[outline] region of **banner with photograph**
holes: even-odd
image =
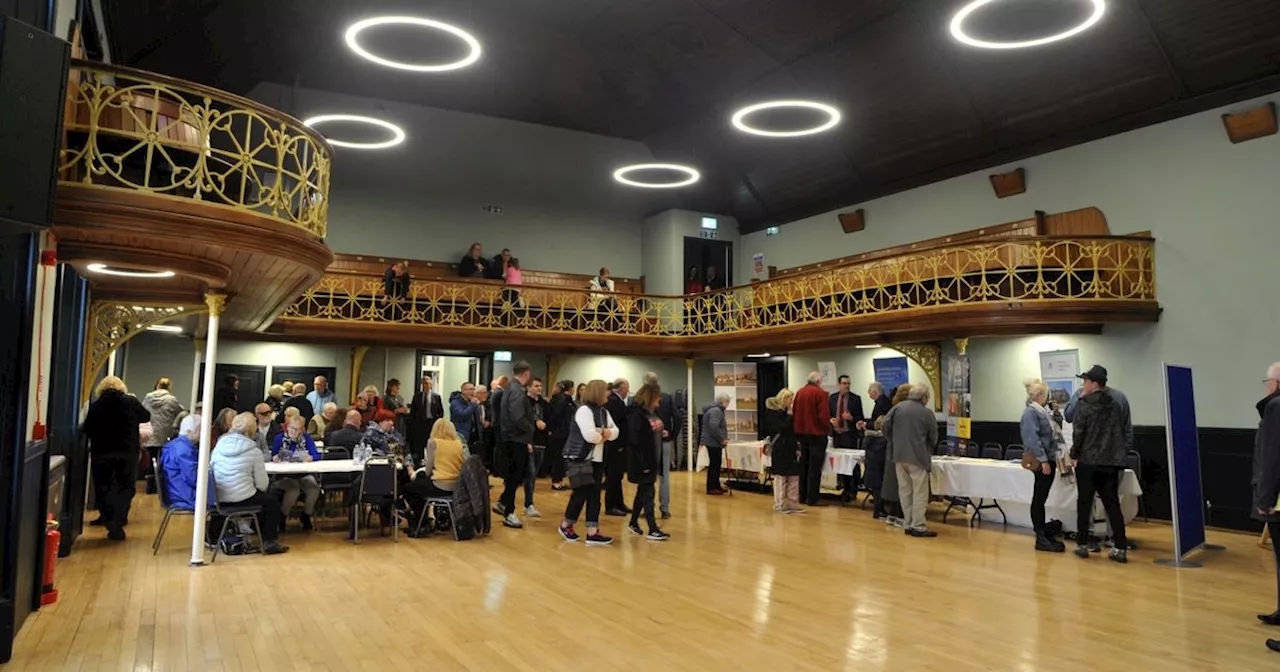
[[[971,413],[970,368],[967,354],[962,353],[956,355],[951,361],[946,373],[944,384],[947,391],[946,406],[948,454],[959,456],[976,456],[978,452],[975,446],[971,448]]]
[[[757,375],[757,365],[753,363],[715,362],[713,366],[715,395],[726,394],[730,400],[725,412],[726,425],[729,441],[758,441],[758,414],[761,403],[758,398]]]
[[[1049,401],[1056,417],[1064,412],[1068,402],[1076,392],[1081,382],[1075,375],[1080,371],[1078,349],[1047,351],[1039,353],[1040,358],[1041,378],[1049,389]],[[1062,419],[1063,436],[1067,449],[1070,449],[1073,437],[1072,426]]]
[[[885,393],[891,396],[898,386],[909,382],[908,361],[906,357],[894,357],[890,358],[873,358],[873,370],[874,380],[880,382],[884,387]]]

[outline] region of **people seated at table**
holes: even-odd
[[[312,516],[320,494],[320,486],[315,476],[308,474],[295,477],[281,477],[276,480],[275,486],[283,495],[281,506],[282,515],[281,522],[282,532],[288,516],[298,502],[300,494],[305,494],[304,507],[300,520],[304,530],[312,530]],[[320,461],[322,457],[311,436],[303,430],[304,423],[300,417],[292,417],[287,423],[284,432],[276,436],[272,448],[272,462],[305,462]]]
[[[467,254],[462,257],[457,266],[458,273],[459,277],[467,278],[470,277],[485,277],[489,264],[488,260],[483,255],[483,249],[481,243],[477,242],[472,244]]]
[[[350,409],[345,414],[343,427],[325,435],[325,442],[326,448],[344,448],[349,451],[359,443],[365,434],[365,427],[360,412],[354,409]]]
[[[1106,369],[1096,365],[1081,375],[1083,393],[1069,413],[1073,427],[1073,438],[1070,453],[1076,464],[1075,472],[1078,491],[1077,510],[1077,530],[1078,542],[1074,553],[1081,558],[1089,558],[1090,553],[1101,549],[1089,539],[1093,518],[1093,505],[1095,493],[1102,502],[1112,532],[1113,546],[1108,555],[1113,562],[1126,563],[1128,546],[1123,515],[1118,494],[1119,482],[1125,470],[1125,457],[1132,437],[1128,406],[1109,393]]]
[[[185,510],[194,510],[195,506],[198,477],[199,454],[198,445],[201,432],[201,416],[193,414],[184,418],[180,425],[178,436],[166,443],[159,457],[159,466],[163,473],[167,496],[171,506]],[[207,506],[211,508],[214,504],[214,494],[211,488],[207,494],[208,498]]]
[[[218,505],[223,508],[255,506],[260,507],[259,520],[261,525],[260,534],[263,540],[263,552],[268,555],[287,552],[289,548],[278,542],[281,518],[279,506],[274,496],[267,493],[269,483],[262,452],[254,439],[256,423],[254,414],[244,413],[235,416],[229,432],[221,437],[211,452],[210,469],[214,479]]]
[[[222,408],[218,413],[211,424],[211,440],[215,443],[224,434],[230,431],[231,425],[237,413],[234,409],[228,408]]]
[[[890,410],[883,424],[883,431],[893,449],[893,458],[898,484],[899,499],[903,510],[905,533],[910,536],[924,538],[937,537],[937,532],[927,529],[925,517],[929,501],[929,474],[932,470],[932,452],[938,441],[938,425],[933,410],[926,406],[929,399],[929,388],[922,384],[912,384],[906,400]]]
[[[822,377],[818,370],[808,373],[806,385],[797,392],[792,408],[793,427],[802,452],[802,469],[800,475],[801,499],[810,506],[820,506],[821,473],[826,460],[825,454],[828,436],[831,430],[829,401],[827,392],[821,387]]]
[[[468,454],[452,422],[442,419],[434,425],[424,451],[424,456],[420,466],[415,467],[411,458],[404,462],[407,478],[401,486],[401,491],[410,507],[412,521],[417,522],[427,497],[452,497],[463,464]]]
[[[338,407],[336,403],[332,402],[328,402],[323,405],[321,412],[309,420],[307,424],[307,433],[314,437],[320,437],[322,441],[328,430],[328,426],[334,422],[338,417]]]
[[[729,394],[721,393],[716,396],[715,402],[703,408],[700,438],[700,450],[705,449],[708,455],[709,464],[706,477],[706,495],[722,495],[727,494],[720,482],[723,449],[728,444],[728,435],[725,411],[730,401]]]
[[[588,308],[594,310],[616,310],[617,306],[616,296],[611,293],[615,291],[615,285],[608,268],[602,267],[598,275],[593,277],[588,283],[589,295]]]
[[[293,395],[289,398],[285,400],[284,405],[285,413],[290,408],[297,408],[304,421],[308,421],[316,415],[316,410],[311,403],[306,397],[306,386],[301,383],[295,383],[292,389]]]
[[[652,541],[667,541],[671,536],[659,528],[656,519],[655,484],[661,470],[662,437],[663,423],[657,415],[658,406],[661,400],[661,388],[656,384],[645,384],[636,394],[627,410],[627,477],[636,487],[628,530],[636,536],[643,536]],[[646,535],[639,525],[639,518],[642,514],[649,530]]]
[[[577,408],[563,452],[567,467],[567,475],[572,491],[559,532],[566,541],[575,542],[581,538],[574,528],[585,504],[586,509],[587,545],[609,545],[614,539],[600,533],[600,486],[605,474],[604,465],[605,443],[618,438],[619,431],[606,407],[610,391],[605,381],[596,379],[587,383],[581,394],[584,403]]]
[[[449,415],[457,434],[464,445],[468,444],[478,421],[479,403],[476,398],[476,385],[471,382],[464,382],[459,390],[453,392],[449,399]]]
[[[279,414],[283,412],[286,399],[285,387],[279,384],[273,384],[268,389],[267,397],[263,399],[263,403],[267,404],[274,413]]]
[[[860,431],[865,423],[861,397],[850,390],[850,379],[848,375],[839,375],[838,380],[838,390],[829,396],[829,406],[832,442],[832,447],[844,449],[857,449],[860,443]]]
[[[774,498],[773,511],[781,513],[801,513],[806,510],[799,504],[800,495],[799,482],[802,468],[802,452],[795,434],[791,414],[795,393],[784,387],[773,397],[766,400],[762,426],[768,439],[771,462],[770,472],[773,478]]]
[[[1056,429],[1048,405],[1048,388],[1041,380],[1032,380],[1025,383],[1028,402],[1020,419],[1020,436],[1024,448],[1034,456],[1034,463],[1024,455],[1023,465],[1031,467],[1034,480],[1030,512],[1036,538],[1034,550],[1048,552],[1065,552],[1065,544],[1053,538],[1048,528],[1045,508],[1053,483],[1063,441],[1060,430]]]
[[[308,401],[312,404],[313,408],[318,410],[323,408],[326,403],[336,403],[336,396],[333,391],[329,389],[327,377],[321,375],[317,376],[313,379],[313,390],[306,395]]]
[[[277,416],[266,403],[260,403],[255,408],[254,413],[256,424],[253,436],[263,455],[265,460],[269,460],[271,456],[271,448],[277,436],[281,434],[283,430],[280,424],[274,421]]]
[[[385,410],[378,410],[374,417],[374,421],[369,423],[360,442],[370,447],[376,456],[388,456],[402,450],[407,446],[404,437],[395,431],[395,413]]]

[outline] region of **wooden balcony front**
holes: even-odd
[[[755,351],[809,349],[875,342],[905,342],[967,336],[1064,332],[1096,332],[1109,322],[1155,322],[1159,316],[1154,273],[1154,240],[1144,236],[1027,237],[961,242],[791,274],[746,286],[691,296],[667,296],[638,293],[593,293],[583,288],[525,285],[517,292],[501,284],[442,278],[414,279],[406,297],[385,297],[380,275],[332,270],[273,324],[271,333],[314,340],[400,344],[429,342],[438,347],[547,349],[551,351],[686,356]]]

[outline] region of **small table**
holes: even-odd
[[[282,476],[316,474],[355,473],[363,472],[363,465],[358,465],[351,459],[345,460],[323,460],[307,462],[269,462],[265,464],[267,475],[272,476]]]

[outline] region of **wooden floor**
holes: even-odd
[[[371,538],[356,547],[339,532],[290,533],[282,539],[294,549],[284,556],[222,557],[215,565],[189,569],[190,519],[176,521],[160,555],[153,558],[149,544],[160,514],[154,497],[139,496],[125,543],[108,543],[96,527],[78,541],[74,554],[57,565],[61,600],[28,621],[17,640],[11,670],[739,670],[1012,670],[1035,672],[1054,670],[1278,670],[1280,655],[1265,650],[1263,639],[1280,634],[1257,623],[1253,614],[1274,609],[1275,589],[1271,553],[1249,536],[1218,533],[1209,537],[1229,550],[1206,557],[1204,569],[1173,570],[1152,563],[1171,549],[1168,526],[1135,524],[1132,534],[1143,546],[1125,567],[1103,559],[1033,553],[1027,534],[935,522],[937,540],[913,539],[871,520],[870,511],[825,507],[797,517],[772,514],[770,498],[747,493],[713,499],[695,493],[695,478],[676,474],[670,543],[657,543],[624,534],[619,518],[608,519],[607,530],[619,537],[612,548],[563,543],[554,529],[567,497],[539,482],[538,504],[547,516],[518,531],[497,528],[490,538],[460,543],[441,537],[414,539]]]

